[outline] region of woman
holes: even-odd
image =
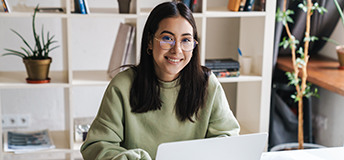
[[[192,13],[183,3],[171,2],[164,2],[154,8],[148,18],[144,28],[141,47],[141,57],[139,65],[130,68],[118,74],[113,78],[105,92],[98,114],[92,124],[85,141],[81,148],[84,159],[110,159],[114,160],[137,159],[149,160],[155,158],[157,146],[164,142],[180,141],[213,137],[227,135],[227,136],[238,135],[240,129],[237,121],[230,110],[225,94],[219,82],[209,69],[201,66],[198,48],[198,39],[196,26]]]

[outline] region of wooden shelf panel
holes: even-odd
[[[344,96],[344,70],[342,70],[338,69],[339,63],[338,61],[334,60],[324,57],[316,55],[310,57],[307,69],[308,75],[307,81],[308,81],[316,85],[326,89]],[[293,71],[291,57],[287,56],[285,57],[278,57],[277,63],[277,67],[282,70],[285,71]]]
[[[0,89],[3,88],[38,88],[57,87],[68,87],[68,82],[66,76],[67,72],[65,71],[50,71],[49,76],[51,79],[50,83],[40,84],[32,84],[26,83],[27,74],[25,71],[3,72],[4,71],[0,72]]]
[[[247,82],[262,81],[262,77],[261,76],[251,75],[241,75],[238,77],[218,78],[219,82],[224,83],[242,82]]]
[[[87,70],[89,71],[74,71],[73,74],[73,80],[72,84],[75,85],[92,85],[90,86],[99,85],[107,85],[110,81],[111,80],[109,76],[107,75],[107,71],[91,71]]]

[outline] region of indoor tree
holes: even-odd
[[[293,68],[293,72],[285,72],[289,80],[289,85],[294,85],[296,90],[295,94],[290,96],[298,103],[298,137],[299,149],[303,149],[304,138],[303,127],[303,97],[309,98],[311,96],[318,96],[316,87],[313,92],[311,89],[311,84],[306,82],[307,80],[307,65],[309,58],[308,50],[309,48],[309,43],[312,41],[318,40],[318,38],[310,35],[311,19],[312,14],[317,11],[321,14],[328,11],[324,7],[320,7],[318,3],[312,3],[312,0],[304,0],[297,6],[301,9],[306,13],[306,28],[304,34],[303,47],[299,45],[299,41],[294,37],[289,28],[288,23],[293,23],[293,19],[289,16],[295,13],[294,11],[287,9],[286,10],[287,0],[284,0],[283,9],[278,8],[276,15],[276,19],[282,23],[287,33],[287,37],[283,37],[282,41],[280,42],[280,46],[283,46],[285,49],[289,46],[291,50],[291,55]]]

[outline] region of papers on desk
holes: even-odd
[[[272,152],[266,153],[268,152],[263,153],[261,157],[261,160],[307,160],[305,159],[314,160],[326,160],[324,159],[309,153],[299,150],[301,151],[293,152],[287,152],[289,151],[281,152]]]

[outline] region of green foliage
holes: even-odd
[[[327,9],[323,7],[319,6],[320,5],[316,2],[315,2],[312,7],[311,9],[311,13],[313,13],[316,9],[320,14],[324,14],[322,13],[327,12]],[[305,12],[307,12],[308,8],[307,6],[307,2],[304,0],[303,3],[301,3],[297,6]]]
[[[290,10],[287,10],[284,12],[278,8],[276,14],[276,19],[278,22],[282,22],[284,26],[288,23],[286,22],[293,23],[293,19],[288,15],[290,15],[294,14],[294,11]]]
[[[296,45],[299,44],[299,41],[296,39],[295,38],[293,35],[291,39],[290,37],[287,41],[287,37],[283,37],[283,39],[279,44],[279,46],[283,46],[284,49],[286,49],[289,45],[292,50],[293,45],[295,49],[296,47]]]
[[[308,98],[312,96],[314,96],[318,98],[320,98],[319,94],[318,93],[318,89],[316,88],[315,87],[313,91],[311,90],[312,86],[312,83],[308,82],[306,85],[305,91],[303,92],[301,97],[305,97]],[[294,86],[299,83],[301,82],[301,81],[298,77],[296,81],[294,78],[294,73],[286,72],[286,75],[289,77],[287,78],[291,81],[287,84],[290,85],[294,85]],[[296,92],[290,96],[293,100],[294,98],[294,102],[298,102],[300,99],[300,97],[297,97],[297,92]]]
[[[289,72],[284,73],[287,75],[289,81],[288,85],[292,85],[296,86],[301,80],[301,79],[296,77],[295,79],[294,75],[294,71],[293,73]]]
[[[304,37],[304,42],[308,41],[313,42],[319,39],[319,38],[315,36],[312,36],[308,37]]]
[[[303,49],[301,46],[297,52],[298,53],[299,53],[301,58],[303,59],[304,58],[304,54]]]
[[[8,51],[8,53],[5,53],[1,56],[11,55],[18,56],[25,59],[45,59],[49,58],[49,52],[55,49],[60,46],[56,46],[52,48],[50,48],[50,45],[57,42],[58,41],[53,41],[54,36],[50,37],[49,35],[49,31],[47,34],[47,39],[46,37],[47,42],[45,44],[44,35],[44,26],[42,26],[42,32],[41,30],[42,38],[41,36],[42,43],[40,40],[40,36],[36,34],[35,23],[36,12],[38,11],[38,6],[40,5],[37,5],[35,9],[32,21],[32,27],[34,36],[35,44],[34,48],[31,47],[27,42],[19,33],[12,29],[10,30],[13,32],[21,38],[24,43],[29,49],[30,50],[28,50],[23,47],[19,47],[23,50],[22,52],[10,49],[5,48],[4,50]]]

